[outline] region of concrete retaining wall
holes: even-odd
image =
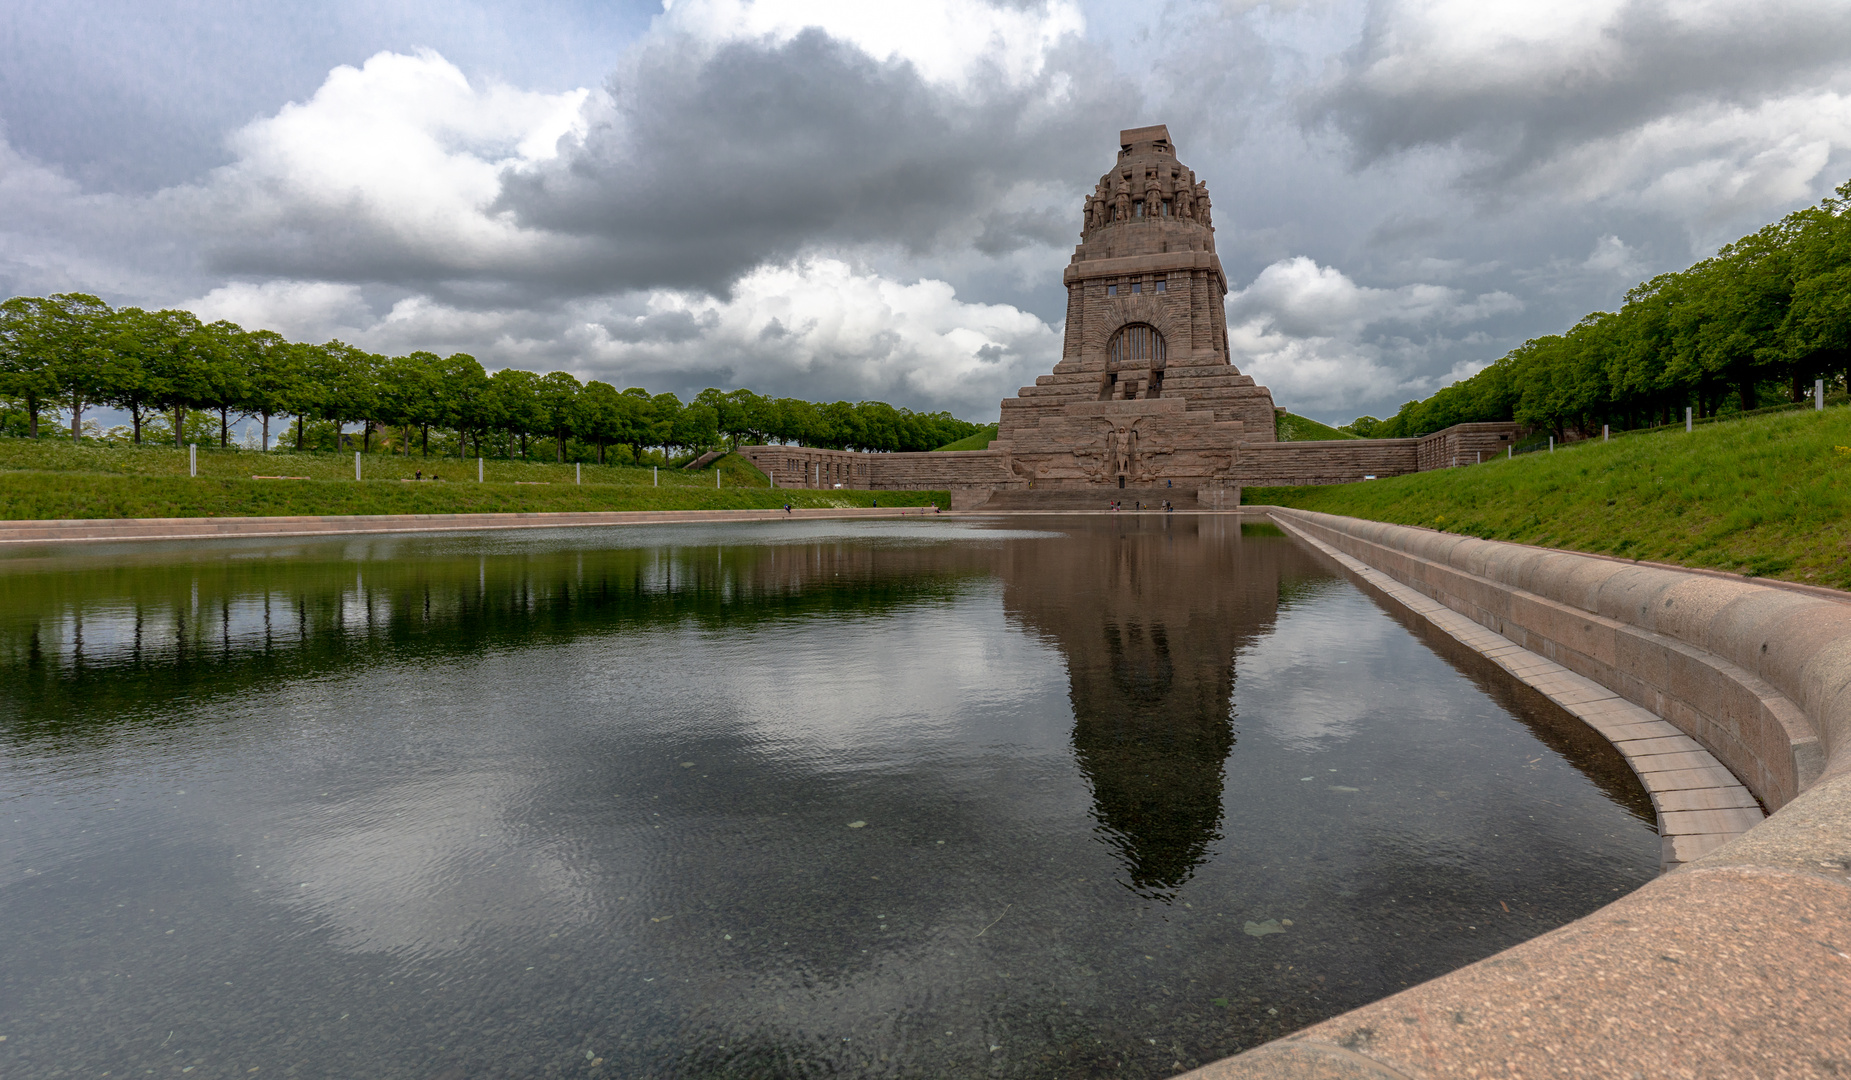
[[[1759,826],[1592,915],[1464,969],[1190,1074],[1200,1080],[1271,1077],[1790,1077],[1851,1075],[1851,793],[1851,603],[1733,579],[1280,508],[1273,518],[1656,714],[1727,763],[1775,813]]]

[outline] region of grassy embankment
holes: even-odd
[[[1287,412],[1275,415],[1275,434],[1278,441],[1311,441],[1353,439],[1359,437],[1308,418]]]
[[[1851,408],[1829,408],[1823,412],[1791,412],[1699,427],[1689,435],[1678,429],[1578,444],[1478,465],[1344,485],[1245,489],[1245,503],[1289,506],[1474,536],[1851,588]]]
[[[574,482],[574,465],[490,459],[484,464],[485,483],[477,483],[475,460],[363,455],[361,482],[353,480],[353,453],[261,452],[200,447],[198,478],[188,477],[187,451],[165,446],[74,446],[66,440],[0,438],[0,520],[577,511],[777,508],[787,503],[806,508],[868,507],[875,499],[888,506],[948,505],[947,492],[770,489],[768,478],[743,458],[733,454],[699,471],[662,468],[658,488],[648,468],[583,465],[583,484]],[[252,475],[306,477],[292,480],[253,480]],[[427,481],[407,483],[419,469]]]
[[[934,452],[983,450],[988,448],[990,444],[997,436],[999,424],[990,424],[972,435],[937,448]]]

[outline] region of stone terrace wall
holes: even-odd
[[[1421,438],[1416,469],[1423,471],[1480,463],[1504,455],[1517,438],[1519,425],[1512,423],[1462,423]]]
[[[881,490],[938,490],[959,487],[1003,487],[1022,484],[1008,470],[1005,457],[1000,451],[944,451],[876,454],[802,447],[770,446],[744,446],[738,451],[782,488],[843,488]]]
[[[1235,486],[1284,486],[1335,484],[1469,464],[1503,455],[1520,428],[1512,423],[1460,424],[1421,438],[1240,443],[1231,481]],[[957,488],[1012,488],[1027,485],[1010,467],[1011,456],[1000,450],[874,454],[803,447],[745,446],[738,451],[781,487],[892,490],[947,490]]]
[[[1315,485],[1354,482],[1369,476],[1384,477],[1417,471],[1419,439],[1389,439],[1309,441],[1242,445],[1235,471],[1242,486]]]

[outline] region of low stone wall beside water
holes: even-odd
[[[1774,813],[1762,823],[1595,914],[1451,974],[1190,1074],[1197,1079],[1394,1077],[1831,1076],[1851,1069],[1851,821],[1851,598],[1699,573],[1280,508],[1270,515],[1290,532],[1316,540],[1664,720],[1726,763]]]

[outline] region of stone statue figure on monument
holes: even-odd
[[[1197,218],[1200,224],[1205,227],[1212,228],[1211,210],[1211,201],[1205,183],[1199,183],[1197,187],[1196,195],[1197,209]]]
[[[1114,474],[1128,476],[1132,474],[1137,458],[1137,441],[1136,420],[1130,424],[1115,425],[1113,435],[1109,441],[1113,451]]]
[[[1131,212],[1131,201],[1128,183],[1121,179],[1115,186],[1113,220],[1122,222],[1130,220]]]

